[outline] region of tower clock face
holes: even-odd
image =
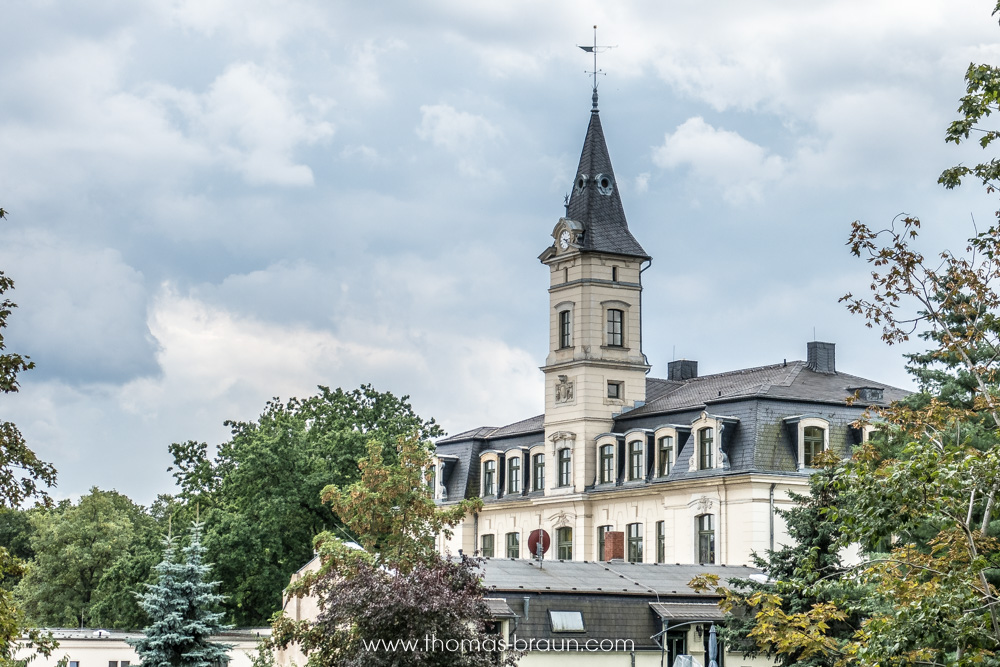
[[[560,247],[564,250],[568,248],[570,244],[571,238],[570,232],[567,230],[563,230],[559,237],[559,243]]]

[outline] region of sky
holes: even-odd
[[[21,376],[21,392],[0,397],[0,419],[16,422],[32,448],[60,471],[55,498],[77,497],[93,486],[120,490],[142,504],[172,490],[168,444],[192,439],[218,445],[229,436],[224,420],[255,420],[271,397],[311,396],[318,385],[352,388],[365,383],[409,398],[419,415],[436,418],[450,433],[527,418],[542,412],[548,317],[547,270],[539,261],[571,187],[591,109],[591,58],[576,46],[597,42],[615,47],[599,56],[601,117],[631,231],[654,260],[644,275],[644,351],[659,377],[673,358],[696,359],[703,374],[804,358],[809,339],[837,343],[837,369],[909,389],[901,354],[922,346],[888,347],[837,299],[866,290],[868,270],[844,245],[854,219],[882,228],[901,212],[921,217],[925,230],[919,245],[931,254],[953,247],[992,221],[997,199],[971,184],[950,192],[935,183],[943,168],[990,158],[976,146],[944,144],[970,62],[1000,63],[1000,35],[991,0],[655,1],[424,0],[372,2],[281,0],[26,0],[5,6],[0,55],[0,204],[10,215],[0,227],[0,266],[16,283],[6,349],[30,355],[38,367]]]

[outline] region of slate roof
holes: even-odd
[[[702,574],[718,574],[722,583],[734,578],[746,578],[761,571],[752,567],[699,564],[654,564],[644,563],[546,560],[541,563],[533,559],[506,559],[495,558],[482,560],[483,585],[497,592],[510,592],[527,591],[556,593],[626,595],[670,595],[696,598],[717,599],[717,596],[697,593],[687,585],[696,576]]]
[[[650,414],[699,408],[723,401],[753,397],[842,404],[860,387],[883,388],[883,399],[877,405],[885,405],[906,396],[909,392],[892,386],[844,373],[821,373],[810,370],[805,361],[791,361],[782,363],[703,376],[681,381],[647,380],[647,399],[645,404],[626,413],[629,418]]]
[[[598,111],[595,107],[592,112],[571,196],[568,204],[566,217],[581,223],[586,231],[578,247],[584,251],[604,252],[649,259],[648,255],[629,231],[617,183],[615,179]],[[609,177],[612,185],[610,194],[602,194],[598,189],[597,175]],[[586,176],[584,188],[577,187],[581,176]]]
[[[444,438],[437,441],[438,445],[470,439],[486,439],[507,437],[536,432],[544,430],[544,414],[533,417],[500,427],[481,427]]]

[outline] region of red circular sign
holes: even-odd
[[[528,548],[531,556],[535,558],[538,554],[538,545],[541,544],[541,550],[544,555],[549,549],[551,541],[548,533],[542,529],[536,529],[531,532],[528,538]]]

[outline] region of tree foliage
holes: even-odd
[[[291,595],[316,597],[321,611],[317,619],[295,622],[281,614],[274,620],[272,646],[285,647],[296,643],[307,656],[310,665],[451,665],[466,666],[515,664],[516,655],[510,651],[499,657],[498,645],[483,597],[485,593],[472,560],[465,558],[458,562],[443,559],[434,549],[434,537],[459,523],[468,512],[481,510],[481,499],[466,500],[446,510],[436,507],[428,488],[431,459],[428,447],[415,436],[400,439],[390,456],[379,443],[370,443],[367,456],[360,462],[361,479],[345,487],[327,486],[322,494],[347,531],[356,536],[363,549],[352,548],[329,531],[318,536],[315,543],[322,562],[318,570],[302,577],[288,589]],[[461,646],[464,639],[467,652],[448,651],[446,646]],[[383,643],[399,640],[416,643],[405,645]]]
[[[39,459],[27,445],[20,431],[13,423],[0,418],[0,508],[17,508],[30,499],[47,500],[46,488],[55,485],[56,472],[53,466]],[[57,645],[49,635],[27,628],[23,612],[16,602],[11,587],[24,576],[24,562],[4,546],[0,546],[0,662],[13,662],[18,640],[23,634],[27,636],[26,648],[48,657]],[[26,356],[6,350],[4,330],[16,304],[4,295],[14,288],[13,280],[0,271],[0,395],[18,392],[18,374],[34,367],[34,363]],[[7,211],[0,207],[0,220],[7,218]]]
[[[233,433],[212,458],[205,443],[190,442],[171,445],[174,475],[180,489],[179,499],[191,510],[198,506],[206,519],[205,544],[227,598],[225,607],[229,620],[238,625],[262,625],[281,606],[283,590],[292,574],[311,558],[313,538],[340,525],[335,516],[321,503],[320,492],[327,484],[348,485],[360,477],[358,463],[364,456],[369,442],[382,443],[384,457],[396,457],[394,444],[399,437],[416,431],[423,440],[443,433],[434,421],[418,417],[405,397],[400,398],[365,385],[353,391],[320,387],[317,395],[305,399],[271,400],[256,422],[227,422]],[[177,518],[191,521],[189,514]]]
[[[34,556],[29,565],[28,573],[15,590],[31,622],[44,626],[78,627],[85,625],[123,629],[137,629],[147,621],[134,597],[159,557],[158,526],[145,510],[120,493],[94,488],[75,505],[67,500],[52,508],[31,512],[30,519],[33,531],[30,541]]]
[[[183,557],[178,560],[175,541],[169,536],[165,539],[163,559],[155,566],[156,582],[146,585],[146,591],[139,596],[140,604],[152,622],[144,629],[144,638],[128,640],[142,659],[142,664],[151,667],[209,667],[224,663],[231,645],[211,641],[211,637],[226,629],[221,622],[223,614],[216,610],[223,597],[214,591],[219,583],[207,581],[210,566],[204,562],[205,549],[201,543],[202,523],[196,523],[192,526],[189,544],[183,550]]]

